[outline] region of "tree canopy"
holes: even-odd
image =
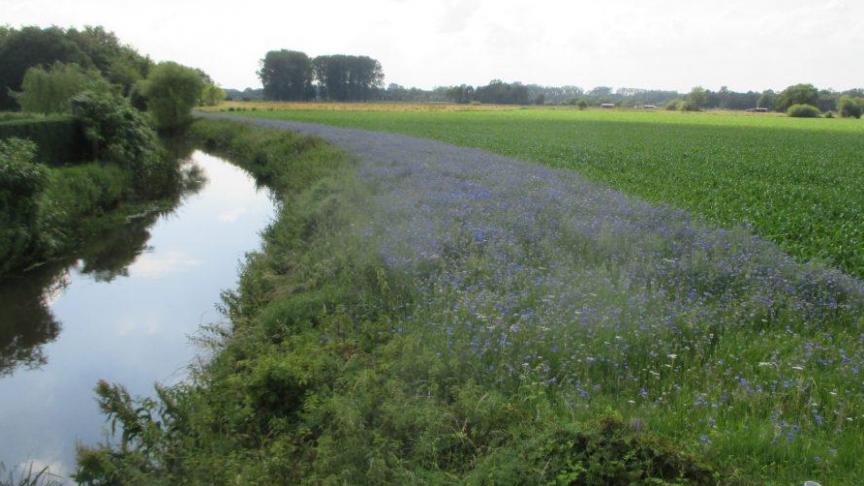
[[[779,111],[787,111],[791,106],[799,104],[806,105],[817,105],[819,101],[819,91],[811,84],[798,84],[787,87],[777,97],[775,103],[775,108]]]
[[[261,68],[257,73],[263,84],[265,97],[272,100],[287,101],[308,100],[315,96],[312,86],[313,76],[313,67],[311,59],[304,52],[284,50],[269,51],[260,62]]]
[[[377,91],[382,86],[384,75],[380,62],[367,56],[328,55],[316,57],[313,61],[315,76],[319,84],[319,92],[322,98],[339,101],[365,101],[376,97]]]
[[[163,62],[151,69],[147,79],[143,82],[141,91],[146,98],[148,110],[151,114],[157,127],[164,130],[174,130],[186,125],[191,119],[190,115],[192,108],[198,104],[205,86],[205,82],[198,70],[172,62]]]
[[[114,34],[106,31],[100,27],[87,27],[82,30],[57,28],[24,27],[20,29],[5,28],[0,34],[0,110],[15,109],[17,106],[9,91],[20,91],[27,69],[38,66],[50,66],[57,62],[68,64],[76,64],[86,69],[96,68],[105,79],[121,87],[123,94],[128,94],[134,84],[145,76],[153,62],[141,55],[131,47],[121,44]]]

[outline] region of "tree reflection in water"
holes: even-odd
[[[151,228],[160,216],[172,212],[186,196],[196,193],[203,187],[206,181],[200,168],[188,161],[181,164],[184,177],[182,188],[172,197],[145,211],[127,218],[124,224],[90,235],[79,251],[64,260],[54,261],[19,275],[9,276],[0,282],[0,377],[11,375],[17,368],[34,369],[46,364],[47,360],[42,346],[56,339],[60,333],[61,325],[51,312],[51,304],[69,282],[70,269],[77,267],[77,271],[90,276],[98,282],[109,282],[120,276],[128,276],[128,268],[147,248]],[[173,148],[172,154],[187,161],[191,152],[184,149]]]

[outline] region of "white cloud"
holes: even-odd
[[[197,266],[203,263],[202,261],[194,258],[182,252],[176,251],[166,251],[159,254],[146,253],[141,255],[129,268],[129,273],[133,276],[151,279],[157,279],[172,273],[181,272]]]
[[[233,209],[227,210],[218,215],[218,218],[221,222],[230,223],[236,222],[240,217],[247,212],[247,208],[237,208]]]

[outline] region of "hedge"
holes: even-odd
[[[15,137],[31,140],[37,144],[38,148],[36,160],[53,166],[57,166],[92,159],[91,149],[84,136],[82,127],[74,118],[67,116],[52,116],[37,118],[16,118],[0,121],[0,139]]]

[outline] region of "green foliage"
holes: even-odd
[[[864,112],[864,104],[860,98],[854,98],[850,96],[841,96],[838,101],[837,105],[837,109],[841,117],[850,117],[858,119],[862,117],[862,112]]]
[[[775,105],[777,96],[773,90],[765,90],[760,96],[757,102],[757,107],[762,108],[773,111],[775,109]]]
[[[84,90],[107,91],[111,88],[96,70],[86,70],[75,64],[67,64],[55,63],[48,69],[39,66],[28,69],[22,82],[22,91],[14,95],[22,110],[27,112],[50,113],[67,113],[71,110],[70,99]]]
[[[775,116],[757,117],[728,114],[680,114],[661,111],[650,113],[532,109],[503,111],[430,112],[311,111],[307,110],[242,112],[243,116],[294,120],[401,133],[427,137],[458,145],[475,147],[556,167],[575,169],[587,177],[650,200],[673,204],[724,226],[748,225],[758,234],[777,243],[784,251],[802,260],[818,259],[858,276],[864,276],[864,195],[859,189],[864,183],[859,161],[864,147],[860,124],[846,119],[832,123]]]
[[[779,94],[776,98],[774,106],[777,111],[786,112],[794,105],[817,105],[819,102],[819,91],[811,84],[797,84],[788,87]]]
[[[38,220],[38,199],[48,185],[48,170],[34,161],[36,148],[32,142],[15,138],[0,140],[0,275],[19,266],[36,251],[37,242],[35,237]]]
[[[366,101],[373,97],[378,89],[382,87],[384,75],[380,62],[367,56],[331,55],[317,56],[312,62],[315,76],[318,82],[319,94],[324,99],[343,101]]]
[[[21,84],[28,69],[38,66],[49,66],[58,62],[66,64],[77,64],[86,69],[95,68],[110,82],[119,85],[124,94],[128,94],[133,84],[147,74],[151,61],[127,46],[121,45],[114,34],[107,32],[100,27],[88,27],[81,31],[74,29],[26,27],[19,29],[10,29],[0,39],[0,109],[14,109],[16,104],[9,91],[21,91]]]
[[[225,99],[225,92],[218,86],[211,82],[203,88],[199,105],[204,106],[215,106]]]
[[[708,104],[708,95],[705,89],[701,87],[694,87],[687,96],[685,104],[687,106],[681,110],[684,111],[699,111]]]
[[[286,50],[282,49],[277,51],[269,51],[260,62],[261,67],[257,74],[261,80],[264,90],[264,96],[269,99],[282,101],[293,100],[307,100],[313,98],[315,93],[312,84],[314,74],[312,61],[304,52]]]
[[[174,191],[179,183],[179,175],[173,161],[162,152],[156,135],[142,114],[133,108],[124,97],[112,93],[87,91],[72,99],[73,114],[81,121],[86,138],[93,146],[93,150],[97,158],[117,164],[130,171],[139,193],[146,197],[157,197]],[[195,78],[200,80],[195,73]]]
[[[817,118],[822,114],[817,107],[807,104],[794,104],[788,108],[787,112],[788,116],[792,117],[803,118]]]
[[[191,111],[198,103],[201,98],[205,85],[198,71],[173,62],[163,62],[152,68],[142,87],[142,94],[146,97],[148,109],[159,129],[171,131],[183,128],[192,121]]]
[[[6,121],[0,120],[0,139],[15,137],[30,140],[37,144],[37,153],[36,157],[40,162],[55,166],[85,160],[91,157],[90,147],[85,140],[79,122],[70,116],[49,116],[47,117],[24,117],[10,118]]]

